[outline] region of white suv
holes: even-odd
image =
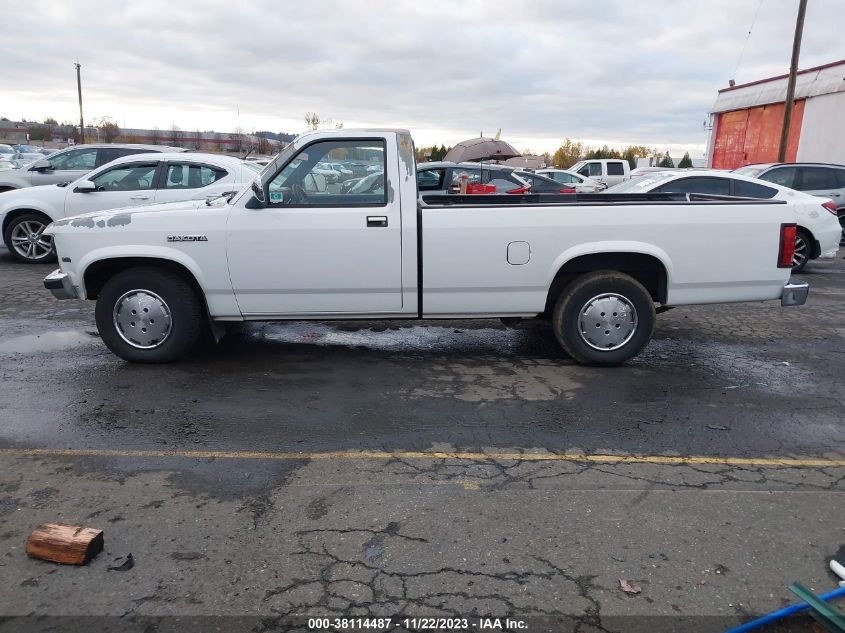
[[[18,169],[3,172],[0,176],[0,192],[34,186],[62,183],[76,180],[92,170],[123,156],[142,153],[171,152],[185,152],[182,148],[153,145],[125,144],[106,144],[102,145],[77,145],[44,157],[38,156],[37,160]]]

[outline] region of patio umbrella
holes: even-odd
[[[480,137],[460,142],[450,149],[443,159],[445,161],[458,163],[465,162],[491,160],[504,160],[522,155],[513,146],[501,140],[491,138]]]

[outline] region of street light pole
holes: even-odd
[[[81,64],[77,62],[73,65],[75,65],[77,77],[78,93],[79,108],[80,120],[80,142],[84,144],[85,140],[84,124],[83,117],[82,103],[81,80],[81,76],[80,74]]]
[[[778,162],[784,162],[786,158],[787,145],[794,103],[794,97],[798,63],[802,38],[805,14],[807,5],[807,0],[799,0],[799,7],[794,36],[790,69],[788,81],[782,130],[778,154]]]

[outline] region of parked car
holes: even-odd
[[[627,160],[621,159],[592,159],[580,161],[568,169],[582,176],[587,177],[604,184],[610,187],[630,179],[630,166]]]
[[[543,175],[538,174],[534,172],[527,172],[516,168],[513,173],[530,186],[530,191],[525,193],[559,193],[572,194],[577,193],[576,188],[570,184],[564,184]]]
[[[607,185],[582,175],[569,170],[548,168],[550,169],[544,169],[536,170],[535,173],[551,178],[562,184],[574,187],[577,193],[594,193],[606,189]]]
[[[3,157],[6,155],[0,154],[0,170],[11,169],[17,169],[17,166],[10,160]]]
[[[40,152],[18,152],[13,154],[10,159],[17,168],[23,168],[36,162],[44,158]]]
[[[117,158],[131,154],[163,152],[185,152],[185,149],[154,145],[118,144],[103,144],[101,145],[77,145],[47,156],[38,155],[38,160],[22,169],[13,172],[7,171],[0,174],[0,192],[34,186],[75,181],[93,169],[106,164]]]
[[[552,202],[509,196],[430,196],[417,197],[412,139],[406,130],[341,130],[306,133],[291,143],[238,195],[211,205],[180,203],[132,210],[114,210],[57,220],[44,233],[54,239],[61,265],[43,283],[58,299],[96,299],[95,319],[102,342],[116,355],[133,362],[171,362],[191,352],[207,321],[277,320],[471,318],[548,316],[557,340],[574,361],[615,366],[638,354],[649,342],[656,322],[656,303],[663,306],[780,299],[781,305],[804,304],[810,285],[789,282],[795,227],[795,203],[766,200],[695,201],[677,193],[642,197],[597,195],[555,196]],[[307,192],[308,180],[324,180],[314,169],[320,160],[334,161],[339,153],[381,155],[384,186],[359,193]],[[742,266],[722,255],[742,252]],[[462,166],[437,166],[443,177]]]
[[[354,172],[350,169],[345,167],[340,163],[335,162],[331,163],[328,163],[330,167],[336,171],[340,174],[340,180],[343,181],[354,177]]]
[[[33,263],[48,261],[54,257],[51,240],[42,234],[48,224],[64,217],[108,209],[217,197],[229,192],[236,192],[255,177],[257,167],[240,159],[221,155],[194,153],[154,153],[123,156],[69,184],[48,185],[25,188],[0,194],[0,224],[4,241],[12,256],[19,261]]]
[[[796,272],[801,271],[810,259],[836,257],[841,230],[837,220],[835,204],[831,201],[736,173],[707,170],[673,170],[644,175],[608,189],[606,193],[693,193],[793,201],[798,215],[792,270]]]
[[[13,146],[14,150],[18,153],[40,153],[41,148],[37,146],[25,144],[17,144]]]
[[[54,148],[39,148],[39,152],[44,155],[47,156],[51,155],[57,152],[58,150]]]
[[[814,195],[832,199],[836,205],[839,221],[842,228],[840,243],[845,245],[845,166],[841,165],[820,163],[766,163],[748,165],[734,170],[735,173],[758,178],[786,187]]]
[[[0,158],[8,159],[17,152],[10,145],[6,144],[0,144]]]
[[[492,185],[496,187],[496,193],[503,193],[517,194],[526,193],[530,190],[530,186],[526,181],[515,175],[512,167],[490,163],[491,164],[440,162],[420,163],[417,167],[417,182],[419,194],[452,193],[459,193],[462,174],[467,174],[468,184],[481,184]]]

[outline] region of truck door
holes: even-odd
[[[270,175],[264,180],[263,203],[246,195],[233,207],[229,217],[227,247],[231,281],[242,315],[256,317],[388,313],[402,310],[401,257],[401,221],[399,195],[389,184],[398,181],[398,161],[395,144],[386,143],[385,138],[336,138],[331,140],[318,140],[304,146],[274,175]],[[331,183],[321,171],[319,163],[353,161],[368,165],[357,177]]]

